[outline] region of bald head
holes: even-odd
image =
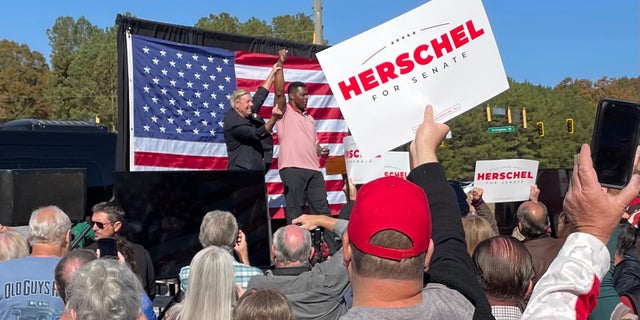
[[[28,239],[32,246],[37,244],[66,245],[66,237],[67,233],[71,228],[71,222],[66,213],[56,206],[49,206],[35,210],[31,215],[29,222],[29,226]]]
[[[529,238],[536,237],[543,235],[546,233],[549,226],[548,214],[545,206],[540,203],[536,203],[531,201],[526,201],[520,205],[517,211],[517,217],[520,231],[524,236]]]
[[[273,242],[276,266],[293,265],[300,265],[308,262],[312,252],[311,236],[309,231],[296,225],[288,225],[280,228],[275,232]]]

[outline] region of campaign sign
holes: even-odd
[[[369,159],[363,157],[355,141],[352,136],[347,136],[343,138],[343,144],[345,152],[345,161],[347,174],[352,180],[354,184],[363,184],[380,177],[383,175],[383,164],[381,156],[374,157]]]
[[[508,82],[491,28],[481,0],[432,0],[417,8],[316,54],[320,64],[351,132],[365,158],[371,158],[414,139],[416,129],[422,121],[424,109],[427,104],[433,105],[436,120],[444,123],[509,88]]]
[[[387,152],[383,154],[383,176],[393,176],[401,178],[406,179],[410,171],[410,167],[409,152],[398,152],[394,151],[392,152]]]
[[[506,160],[490,160],[476,161],[476,165],[474,179],[474,186],[484,189],[483,198],[485,202],[493,203],[502,202],[525,201],[529,199],[530,187],[536,183],[538,168],[538,161],[521,159],[510,159]]]
[[[346,136],[343,140],[345,155],[345,161],[347,174],[352,180],[354,184],[363,184],[375,179],[386,176],[393,176],[406,179],[410,171],[409,152],[387,152],[379,156],[369,159],[364,158],[360,153],[359,149],[352,136]]]

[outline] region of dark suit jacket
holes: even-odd
[[[264,126],[265,120],[257,114],[261,107],[269,92],[260,86],[253,96],[253,114],[248,118],[244,118],[232,109],[225,114],[224,123],[224,135],[229,161],[227,168],[233,170],[258,170],[265,171],[265,162],[270,166],[272,154],[273,142],[270,133],[267,132]]]

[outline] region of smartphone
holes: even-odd
[[[597,110],[592,139],[591,148],[593,164],[599,181],[602,186],[620,189],[627,185],[632,175],[635,157],[636,148],[638,144],[640,125],[640,103],[610,98],[605,98],[599,101]]]
[[[113,238],[101,238],[97,240],[98,247],[100,251],[100,257],[103,258],[113,258],[113,257],[117,258],[117,249],[116,240]]]

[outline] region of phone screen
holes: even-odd
[[[622,188],[628,183],[632,173],[636,147],[638,143],[638,131],[640,127],[640,105],[630,102],[604,99],[600,101],[597,113],[592,144],[592,158],[599,182],[604,186]]]
[[[97,240],[98,247],[100,250],[100,257],[102,258],[113,257],[117,257],[117,251],[116,240],[113,238],[101,238]]]

